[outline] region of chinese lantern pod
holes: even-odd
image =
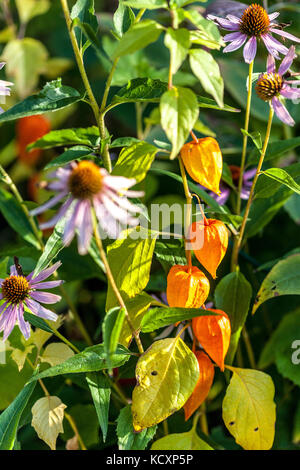
[[[192,223],[190,231],[190,245],[194,252],[198,260],[212,276],[214,278],[216,278],[216,271],[226,253],[228,245],[228,231],[224,223],[215,219],[206,219],[206,221],[198,221]]]
[[[210,309],[206,311],[209,311],[220,314],[216,316],[202,316],[193,318],[192,323],[193,331],[195,336],[205,350],[220,368],[223,372],[224,368],[224,360],[230,344],[231,328],[230,321],[226,313],[221,310]]]
[[[48,119],[41,115],[35,115],[22,118],[18,120],[16,128],[17,146],[18,155],[21,161],[30,166],[35,164],[39,160],[41,153],[41,149],[34,149],[28,152],[26,149],[29,144],[34,142],[48,133],[51,129],[50,123]]]
[[[218,143],[214,138],[206,137],[197,141],[193,141],[186,144],[182,147],[180,154],[186,169],[191,178],[208,189],[220,195],[220,191],[219,186],[222,174],[223,162],[222,154]]]
[[[167,299],[170,307],[193,308],[200,308],[206,300],[209,294],[210,286],[209,281],[202,271],[201,271],[196,267],[191,267],[180,265],[174,265],[169,271],[167,279]]]
[[[214,366],[208,356],[204,352],[200,351],[196,351],[195,354],[198,361],[200,374],[198,381],[192,394],[184,406],[185,418],[186,422],[190,417],[199,407],[205,400],[208,394],[213,382],[214,376]]]

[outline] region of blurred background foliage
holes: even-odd
[[[61,76],[64,83],[82,92],[83,87],[75,62],[59,0],[0,0],[0,57],[7,65],[1,72],[1,78],[13,82],[12,94],[2,106],[6,110],[19,101],[41,89],[46,82]],[[62,148],[26,152],[26,146],[51,129],[87,127],[95,124],[91,109],[83,101],[57,112],[6,124],[0,126],[0,161],[18,187],[25,200],[40,203],[48,196],[35,185],[44,177],[43,169],[48,162],[61,153]],[[228,113],[202,108],[197,129],[199,137],[210,135],[216,137],[222,149],[225,162],[229,165],[239,165],[242,142],[240,130],[243,125],[248,67],[242,62],[241,51],[225,55],[220,51],[213,52],[220,66],[225,85],[225,104],[241,109],[241,113]],[[248,240],[240,268],[257,290],[270,267],[262,264],[278,259],[292,250],[300,251],[300,195],[293,194],[266,227]],[[77,254],[76,245],[61,251],[62,267],[59,271],[60,278],[67,280],[66,287],[78,306],[79,312],[94,340],[99,342],[101,329],[100,323],[105,311],[106,283],[96,263],[90,256],[81,257]],[[156,104],[137,105],[125,103],[107,114],[106,123],[112,138],[129,136],[143,138],[150,142],[167,140],[159,124],[158,108]],[[110,96],[134,77],[149,77],[167,81],[169,60],[169,53],[160,39],[144,49],[121,58],[114,74]],[[72,387],[62,377],[49,381],[50,393],[58,391],[70,414],[76,418],[78,427],[86,444],[99,449],[97,416],[92,406],[87,384],[80,382]],[[269,367],[279,398],[277,405],[278,416],[275,448],[295,448],[295,444],[300,442],[300,419],[299,390],[276,372],[276,366]],[[256,316],[247,320],[247,327],[258,359],[264,345],[285,314],[299,308],[299,297],[289,296],[267,301]],[[183,190],[179,182],[151,171],[141,185],[145,193],[145,204],[184,202]],[[25,271],[31,270],[39,256],[37,251],[17,236],[0,214],[0,260],[18,255]],[[213,439],[229,448],[238,448],[220,423],[220,409],[222,401],[222,377],[218,375],[209,397],[208,408]],[[31,373],[26,365],[20,374],[12,360],[11,367],[0,366],[0,409],[4,408],[12,401]],[[95,0],[101,44],[108,57],[113,49],[113,15],[118,5],[118,0]],[[110,65],[104,54],[100,58],[92,47],[85,52],[85,63],[96,97],[100,102]],[[300,4],[296,1],[275,2],[268,1],[270,12],[281,10],[280,22],[291,23],[289,31],[299,37],[300,25]],[[299,136],[300,118],[300,107],[292,103],[288,108],[296,122],[295,128],[289,128],[276,120],[272,130],[271,142]],[[250,131],[260,131],[264,137],[268,113],[266,104],[254,96]],[[206,94],[190,69],[187,62],[175,76],[174,84],[191,87],[202,96]],[[19,435],[23,449],[43,449],[48,447],[37,438],[32,427],[24,426]],[[165,290],[167,277],[155,259],[148,291],[159,293]],[[295,149],[271,162],[269,166],[285,166],[299,161],[299,149]],[[180,427],[181,432],[190,428],[180,411],[168,419],[170,432],[175,432]],[[80,345],[80,335],[72,319],[67,317],[64,327],[68,337]],[[178,174],[178,163],[162,157],[153,163],[153,167],[170,170]],[[165,25],[171,24],[166,11],[156,10],[145,13],[145,17],[153,18]],[[125,386],[133,386],[129,379],[134,377],[133,365],[130,361],[121,371]],[[260,48],[254,72],[265,71],[265,50]],[[37,388],[28,405],[24,423],[30,421],[30,407],[43,392]],[[66,423],[65,432],[57,448],[64,448],[66,440],[73,436]],[[192,6],[204,14],[207,6],[213,2],[195,2]],[[219,272],[219,277],[229,272],[229,254]],[[115,444],[113,426],[109,426],[108,446]],[[18,329],[11,340],[12,345],[21,343]],[[299,71],[300,62],[299,57],[294,64],[295,71]],[[62,300],[59,310],[65,313],[66,307]],[[117,158],[119,149],[114,149],[113,158]],[[138,120],[142,112],[142,130]]]

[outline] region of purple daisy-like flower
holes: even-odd
[[[232,32],[224,36],[224,41],[231,43],[223,49],[224,53],[235,51],[245,44],[243,52],[245,62],[250,64],[255,58],[257,50],[257,41],[261,39],[264,43],[269,53],[278,60],[280,58],[279,54],[287,55],[289,49],[273,37],[272,33],[291,40],[300,43],[300,39],[280,29],[279,25],[274,21],[281,13],[275,12],[269,15],[263,7],[257,4],[252,4],[244,10],[243,14],[239,17],[229,14],[224,18],[220,18],[214,15],[208,14],[207,18],[213,21],[222,28]]]
[[[56,321],[57,317],[55,313],[41,305],[41,303],[52,304],[59,302],[62,298],[58,295],[44,291],[42,289],[50,289],[61,285],[64,281],[51,281],[43,282],[59,268],[62,262],[58,262],[49,268],[42,270],[37,276],[33,277],[34,271],[25,277],[22,272],[21,267],[11,266],[10,271],[10,276],[4,279],[0,279],[0,289],[1,287],[0,300],[5,300],[0,307],[0,332],[3,332],[3,342],[8,338],[17,322],[23,335],[27,340],[30,336],[30,324],[24,320],[24,306],[36,316],[49,320]]]
[[[288,81],[284,77],[290,68],[295,57],[295,47],[292,46],[280,65],[277,73],[276,70],[276,65],[273,56],[269,55],[267,62],[267,72],[260,75],[255,88],[258,96],[263,100],[270,103],[277,116],[281,121],[290,126],[294,126],[295,122],[282,102],[280,98],[295,99],[300,98],[300,89],[293,88],[289,85],[300,84],[299,80],[293,81],[294,80]]]
[[[131,203],[126,196],[133,197],[141,197],[145,193],[138,191],[131,191],[127,189],[136,184],[136,180],[123,177],[110,175],[105,169],[99,167],[93,162],[84,160],[64,168],[60,168],[51,175],[54,181],[47,185],[47,189],[57,191],[57,195],[35,210],[31,211],[31,215],[37,215],[53,207],[67,196],[67,198],[55,216],[50,220],[40,225],[41,230],[52,227],[65,215],[66,219],[63,238],[64,245],[68,247],[78,230],[78,252],[83,255],[88,252],[93,232],[92,209],[94,209],[100,227],[112,238],[118,238],[121,231],[121,226],[134,226],[138,224],[138,219],[132,214],[141,213],[142,209]]]
[[[11,86],[15,85],[14,84],[10,82],[2,80],[0,80],[0,96],[9,96],[11,92],[10,87]],[[0,70],[5,66],[5,62],[0,62]],[[0,114],[4,112],[4,111],[0,106]]]

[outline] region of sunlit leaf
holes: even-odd
[[[56,450],[56,441],[59,434],[63,432],[63,428],[64,410],[66,407],[58,397],[52,396],[47,396],[38,400],[34,405],[32,409],[32,425],[40,438],[49,446],[51,450]]]

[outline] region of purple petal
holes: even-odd
[[[282,76],[288,71],[291,66],[296,55],[295,54],[295,46],[291,46],[288,53],[283,60],[278,70],[278,73]]]
[[[264,42],[267,49],[271,55],[278,59],[279,57],[278,52],[284,54],[282,55],[286,55],[288,52],[288,48],[283,45],[269,34],[266,34],[261,36],[261,37]]]
[[[230,188],[226,188],[222,190],[221,191],[221,195],[217,196],[216,194],[215,200],[218,202],[219,205],[224,205],[227,201],[230,195]],[[216,193],[211,193],[214,194]]]
[[[239,25],[241,21],[240,18],[237,17],[233,15],[229,14],[228,13],[227,18],[228,20],[235,24]]]
[[[293,100],[298,99],[300,96],[300,89],[294,88],[291,87],[285,84],[280,93],[280,94],[286,98]]]
[[[104,206],[101,200],[99,199],[94,198],[94,205],[97,217],[99,224],[108,235],[109,237],[113,239],[117,239],[119,235],[120,231],[119,224],[108,212]]]
[[[239,32],[235,32],[227,34],[223,37],[224,42],[231,42],[238,39],[242,36],[244,35],[242,33],[238,31]]]
[[[62,263],[59,261],[52,266],[48,268],[41,271],[36,277],[31,280],[36,284],[44,280],[49,277],[60,267]]]
[[[275,60],[273,55],[269,54],[268,56],[267,63],[267,73],[275,73],[276,71],[276,65]]]
[[[80,212],[80,208],[82,203],[82,201],[78,200],[72,209],[73,211],[70,215],[66,222],[64,230],[63,241],[63,242],[65,246],[69,246],[73,239],[75,235],[76,225],[77,219]]]
[[[10,268],[10,275],[12,276],[16,276],[18,275],[15,265],[12,265]]]
[[[2,313],[1,317],[0,318],[0,331],[4,330],[3,329],[3,325],[6,321],[8,313],[5,311],[8,305],[8,301],[6,301],[2,306],[1,304],[0,310],[0,314]],[[10,305],[9,306],[10,308]]]
[[[18,305],[17,315],[18,319],[19,327],[22,333],[26,340],[28,340],[30,336],[30,324],[24,320],[24,307],[22,303]]]
[[[246,182],[253,179],[255,175],[257,170],[255,169],[257,168],[255,168],[245,171],[243,176],[244,182]]]
[[[67,193],[66,192],[62,192],[58,194],[55,197],[51,198],[44,204],[31,211],[30,210],[30,215],[33,216],[40,214],[44,212],[48,209],[51,208],[56,205],[59,201],[65,197]]]
[[[281,36],[291,40],[295,42],[300,43],[300,39],[291,34],[286,32],[282,30],[279,30],[274,28],[270,28],[270,31]]]
[[[136,205],[131,203],[126,197],[122,197],[117,195],[111,191],[107,190],[106,189],[106,194],[115,202],[122,208],[130,212],[136,213],[140,213],[144,212],[142,208]]]
[[[91,211],[91,206],[90,201],[85,201],[85,206],[83,214],[80,225],[78,227],[78,250],[79,254],[84,255],[88,252],[93,232],[93,227]]]
[[[213,21],[226,30],[234,31],[238,30],[238,27],[239,25],[226,19],[217,17],[213,15],[207,15],[207,17],[206,18]]]
[[[12,331],[16,323],[17,319],[17,312],[18,306],[16,303],[15,305],[11,305],[7,308],[5,312],[6,316],[6,321],[3,326],[3,341],[5,341],[8,337]]]
[[[241,192],[241,199],[246,200],[248,200],[250,195],[250,189],[246,189],[245,187],[242,187]]]
[[[272,100],[272,105],[277,116],[281,121],[290,126],[294,126],[295,125],[295,121],[292,118],[284,105],[280,102],[278,98],[274,97]]]
[[[280,17],[280,12],[275,12],[273,13],[267,16],[269,16],[269,18],[270,22],[277,18],[279,15]]]
[[[41,289],[49,289],[57,287],[63,284],[65,282],[62,280],[58,280],[60,281],[54,281],[42,282],[35,284],[30,283],[30,287],[31,287],[38,290]]]
[[[44,223],[40,224],[40,229],[47,229],[55,226],[58,221],[65,215],[72,203],[73,203],[74,199],[75,198],[71,197],[70,198],[66,200],[59,210],[57,214],[51,219]]]
[[[58,302],[61,300],[61,296],[52,293],[44,292],[31,292],[30,295],[30,297],[39,302],[41,302],[47,304],[53,304]]]
[[[223,49],[224,54],[225,53],[232,52],[240,48],[246,42],[247,38],[247,36],[241,33],[240,38],[234,41]]]
[[[249,64],[252,63],[255,58],[257,50],[257,41],[255,36],[253,36],[246,44],[243,51],[245,62]]]
[[[25,302],[30,311],[34,314],[42,318],[49,320],[56,321],[58,317],[55,313],[48,309],[47,309],[34,300],[32,299],[26,298]]]

